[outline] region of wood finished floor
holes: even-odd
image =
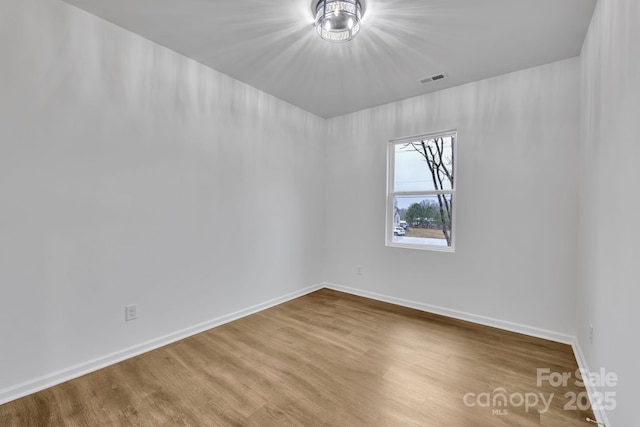
[[[308,295],[4,405],[0,406],[0,426],[286,426],[445,426],[449,427],[536,426],[594,426],[584,420],[593,416],[591,411],[564,410],[566,392],[584,392],[571,381],[564,387],[537,386],[537,367],[557,372],[575,372],[577,364],[569,346],[400,307],[324,289]],[[464,405],[463,398],[468,393],[493,393],[502,386],[507,395],[532,393],[555,396],[548,412],[540,413],[542,404],[528,410],[519,406],[517,395],[513,405],[495,408]],[[502,409],[502,415],[493,414],[493,409]]]

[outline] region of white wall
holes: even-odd
[[[322,246],[309,236],[310,230],[321,235],[323,228],[321,167],[325,121],[64,3],[46,0],[0,0],[0,398],[9,396],[16,385],[158,337],[322,282]],[[139,320],[124,323],[124,305],[137,302]]]
[[[567,60],[465,85],[329,120],[327,164],[331,171],[327,185],[327,280],[338,285],[466,313],[477,320],[482,316],[519,324],[573,336],[575,307],[576,259],[575,253],[577,200],[576,162],[579,128],[579,59]],[[457,233],[455,254],[384,247],[386,170],[386,146],[389,139],[451,129],[458,129]],[[362,276],[356,274],[356,265],[364,267]]]
[[[582,128],[581,149],[579,297],[577,328],[579,341],[590,369],[595,372],[601,369],[618,374],[619,382],[616,387],[600,389],[616,393],[617,409],[607,414],[612,426],[625,426],[638,425],[636,408],[640,381],[638,330],[640,315],[637,305],[640,300],[640,269],[638,246],[640,239],[640,166],[640,51],[637,44],[640,39],[640,3],[636,0],[599,0],[582,53]],[[589,323],[594,326],[593,343],[589,340]]]

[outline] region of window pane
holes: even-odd
[[[400,243],[441,246],[451,246],[451,230],[452,198],[451,194],[424,196],[417,197],[411,196],[394,196],[393,243]]]
[[[453,186],[453,146],[454,142],[452,136],[447,136],[406,143],[396,144],[394,148],[394,191],[419,191],[442,190],[451,190]]]

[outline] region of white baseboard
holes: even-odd
[[[0,389],[0,405],[84,375],[133,357],[164,346],[210,329],[269,308],[323,288],[325,286],[320,284],[305,288],[241,310],[153,339],[140,344],[75,365],[4,389]]]
[[[325,283],[325,287],[331,289],[376,300],[415,309],[422,311],[445,316],[453,318],[522,334],[545,339],[570,345],[574,342],[575,337],[565,334],[520,324],[493,318],[455,310],[433,305],[398,298],[354,288],[339,285],[331,283]]]
[[[584,381],[585,387],[589,397],[589,399],[592,404],[592,408],[597,422],[607,427],[611,427],[607,414],[602,408],[593,406],[593,402],[603,400],[594,398],[595,394],[598,390],[594,387],[593,387],[589,381]],[[583,352],[578,340],[575,336],[571,345],[579,367],[584,372],[590,372]]]

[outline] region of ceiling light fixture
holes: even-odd
[[[312,10],[315,16],[315,26],[318,33],[322,39],[332,42],[345,42],[350,40],[360,31],[361,25],[361,21],[365,8],[365,0],[314,0],[312,3]]]

